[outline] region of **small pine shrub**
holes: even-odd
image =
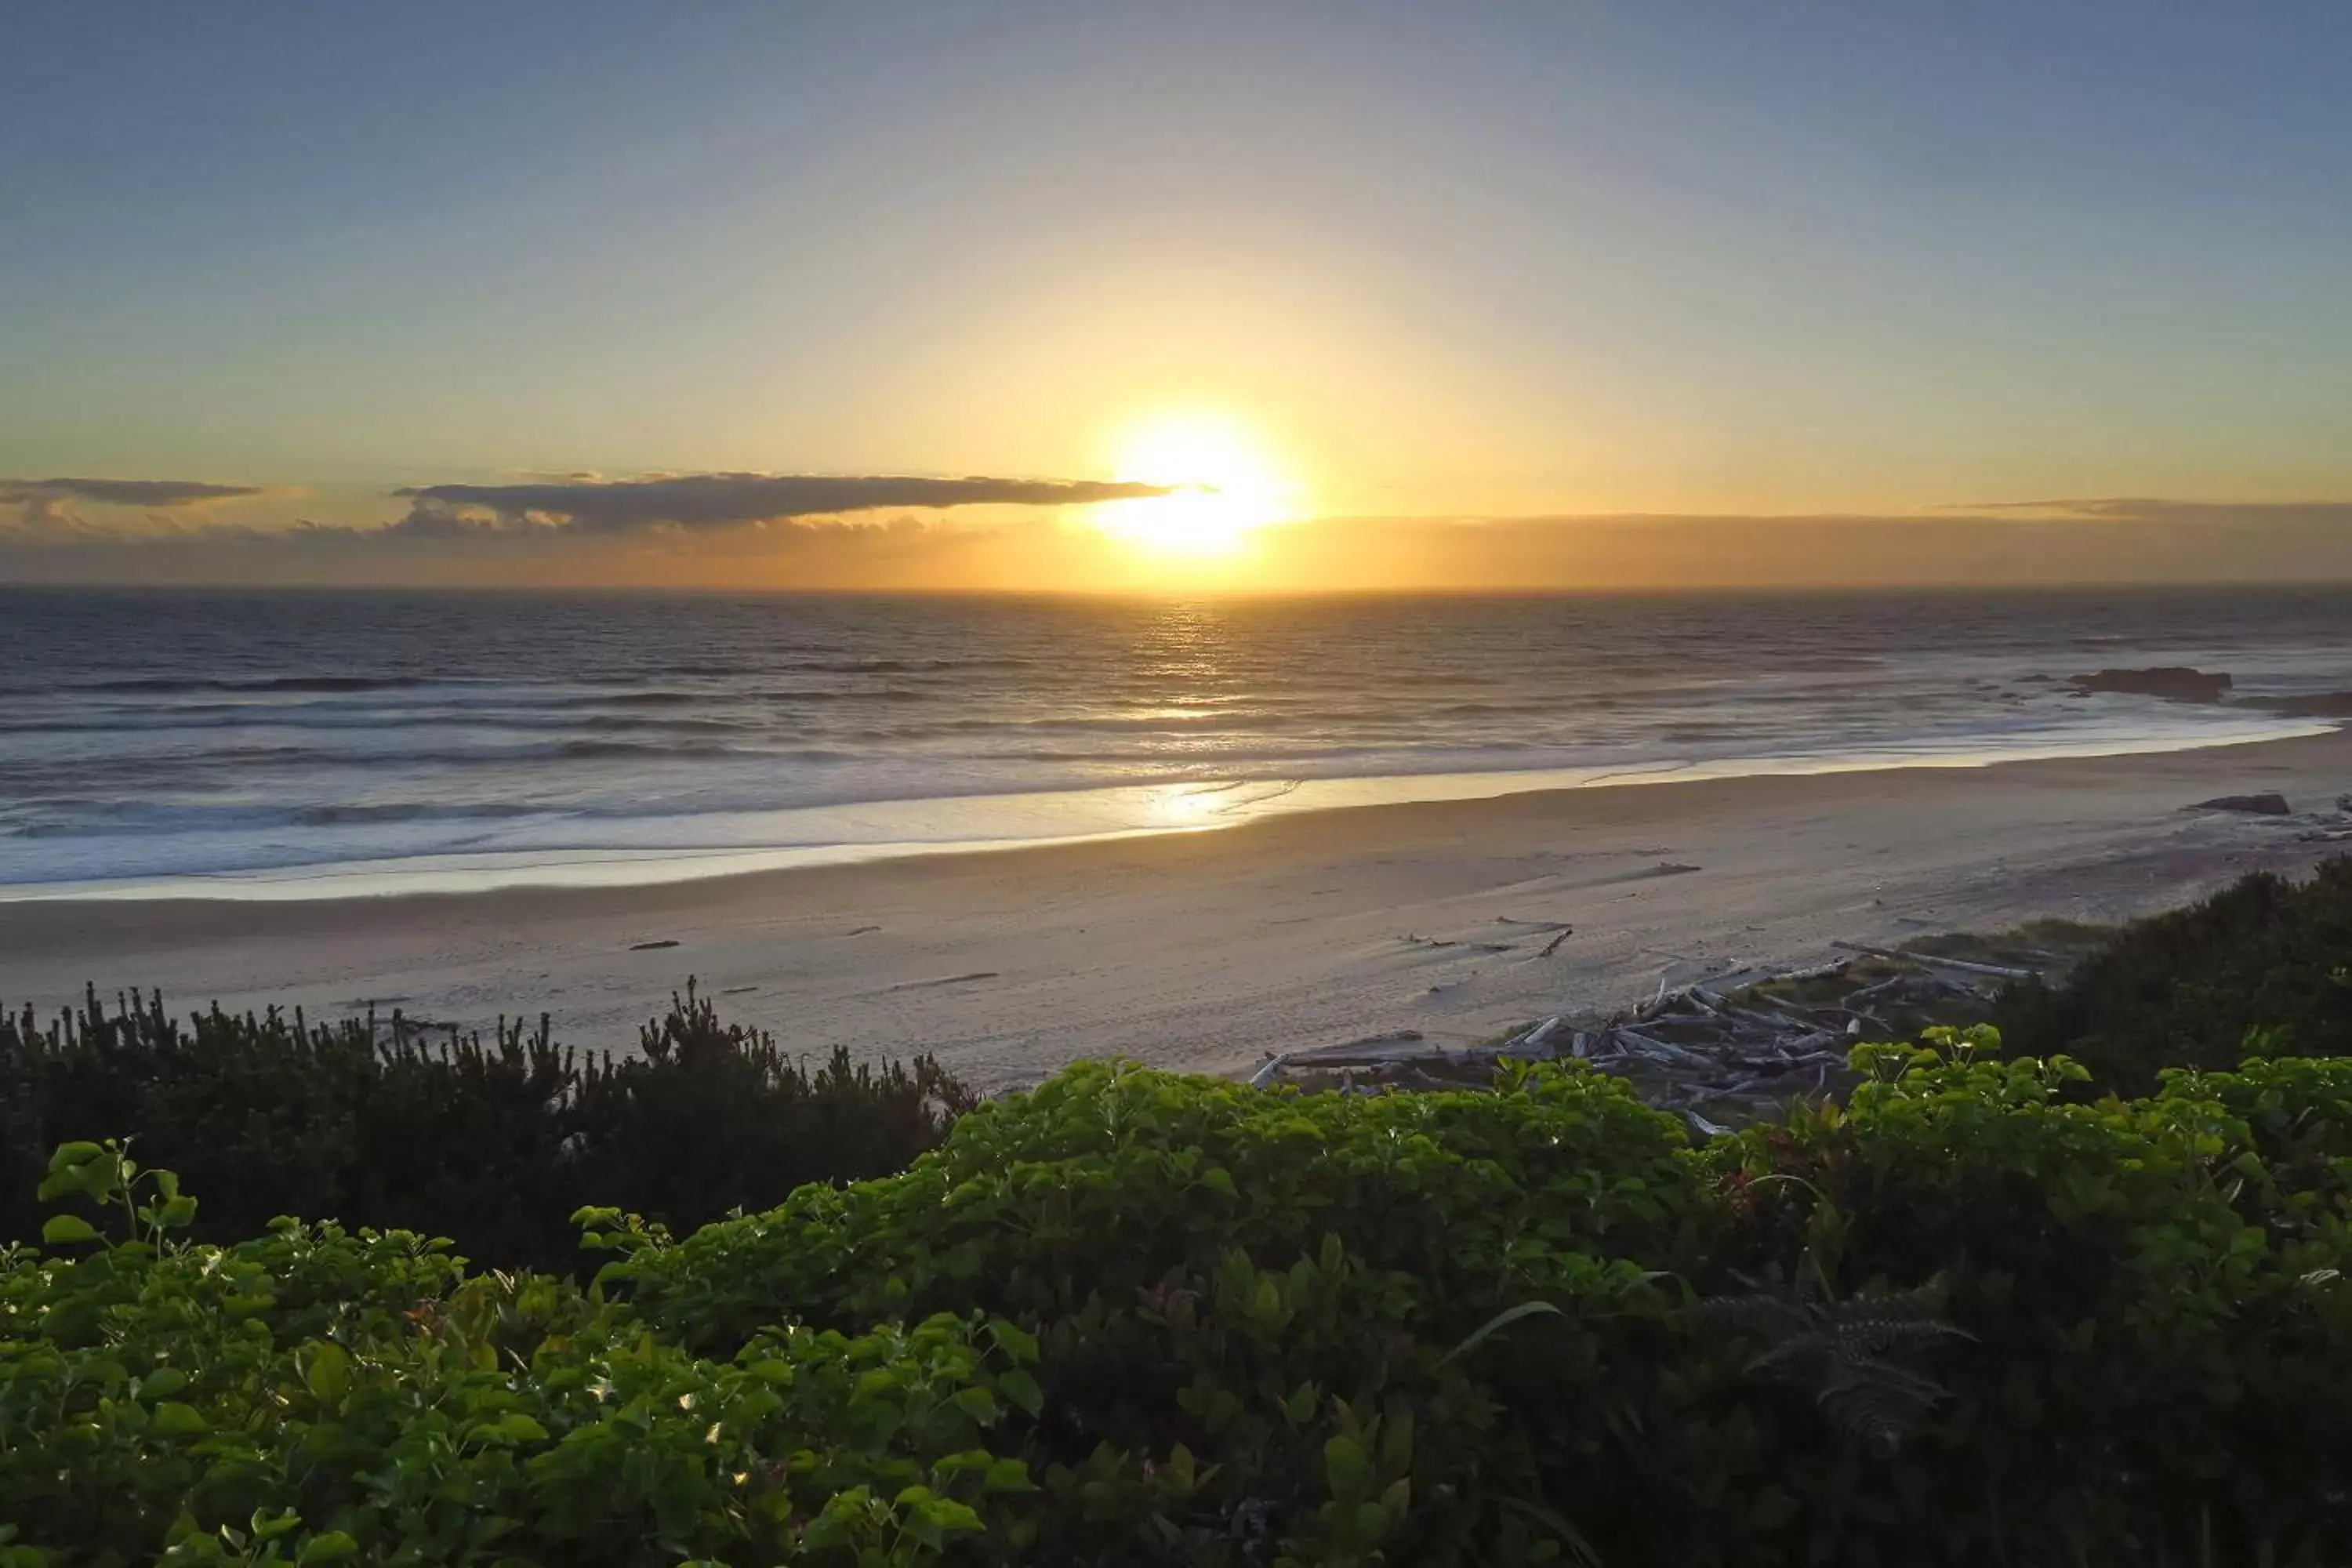
[[[2352,856],[2320,864],[2310,879],[2298,884],[2268,873],[2253,873],[2197,905],[2128,924],[2056,987],[2032,984],[2012,987],[2000,999],[1993,1016],[2011,1052],[2026,1058],[2070,1055],[2089,1068],[2094,1089],[2136,1095],[2153,1093],[2164,1068],[2229,1068],[2242,1059],[2251,1032],[2264,1054],[2317,1057],[2352,1054]]]
[[[167,1015],[161,998],[133,994],[110,1010],[96,996],[44,1025],[29,1007],[0,1019],[0,1237],[31,1238],[41,1222],[28,1198],[50,1148],[63,1142],[127,1135],[146,1161],[175,1170],[207,1197],[200,1237],[224,1240],[255,1234],[281,1213],[452,1237],[467,1256],[495,1267],[572,1269],[583,1264],[570,1215],[583,1202],[614,1203],[684,1230],[736,1208],[772,1205],[803,1184],[886,1175],[937,1143],[975,1097],[932,1058],[859,1065],[842,1049],[814,1069],[760,1032],[724,1023],[691,986],[644,1030],[637,1058],[579,1052],[556,1043],[544,1016],[534,1027],[502,1021],[491,1034],[427,1037],[398,1016],[316,1025],[299,1013]]]

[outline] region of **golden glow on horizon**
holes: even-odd
[[[1297,488],[1281,472],[1246,426],[1229,416],[1202,412],[1156,416],[1134,426],[1120,443],[1114,477],[1125,481],[1178,487],[1167,496],[1107,504],[1095,509],[1094,522],[1105,533],[1150,555],[1204,562],[1234,556],[1255,531],[1297,516]]]

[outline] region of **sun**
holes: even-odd
[[[1188,413],[1157,416],[1132,427],[1118,447],[1115,477],[1121,480],[1171,488],[1168,495],[1107,504],[1096,509],[1095,522],[1105,533],[1154,555],[1202,560],[1235,555],[1255,531],[1294,516],[1296,489],[1277,468],[1248,428],[1234,419],[1216,414]]]

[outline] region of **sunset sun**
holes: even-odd
[[[1295,515],[1297,487],[1283,474],[1250,429],[1236,420],[1217,415],[1188,414],[1155,417],[1133,427],[1118,446],[1117,479],[1171,488],[1166,496],[1107,504],[1096,510],[1096,524],[1107,533],[1152,555],[1209,560],[1235,553],[1253,531]]]

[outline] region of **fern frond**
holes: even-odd
[[[1819,1407],[1843,1432],[1890,1453],[1948,1393],[1943,1386],[1906,1362],[1954,1340],[1973,1337],[1937,1315],[1937,1293],[1926,1287],[1897,1295],[1828,1300],[1803,1299],[1792,1291],[1761,1291],[1703,1301],[1698,1315],[1711,1328],[1762,1345],[1743,1366],[1748,1375],[1810,1388]]]

